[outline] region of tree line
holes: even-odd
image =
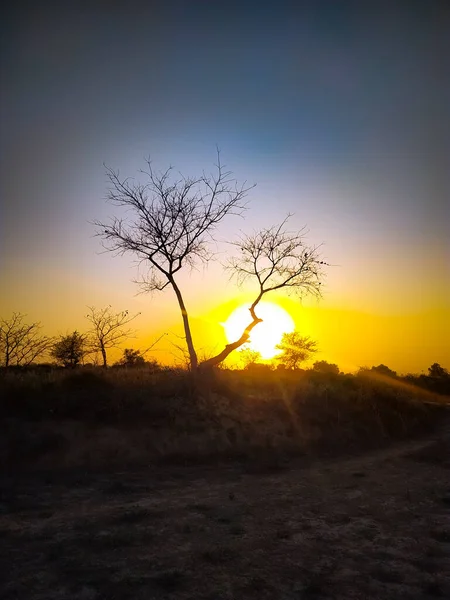
[[[0,366],[4,368],[21,367],[29,367],[46,358],[51,357],[57,365],[68,368],[74,368],[82,364],[89,357],[99,356],[101,366],[105,368],[110,367],[109,356],[110,350],[117,349],[127,340],[135,336],[136,331],[128,325],[141,314],[130,315],[128,311],[114,312],[110,305],[104,308],[90,307],[86,318],[91,326],[84,334],[77,331],[55,337],[51,337],[42,333],[42,327],[39,322],[27,323],[23,314],[15,313],[8,319],[0,318]],[[263,361],[261,354],[244,344],[239,351],[240,364],[243,370],[261,374],[274,369],[298,372],[303,371],[302,366],[306,361],[310,361],[318,349],[317,342],[308,336],[303,336],[297,331],[284,333],[277,347],[279,353],[269,362]],[[449,371],[436,362],[427,369],[427,374],[398,376],[397,372],[382,364],[370,367],[360,367],[356,375],[370,377],[399,378],[416,385],[437,391],[447,393],[450,377]],[[144,367],[156,369],[158,365],[155,360],[149,360],[144,357],[164,336],[160,336],[143,352],[128,347],[122,348],[122,357],[111,366],[120,367]],[[320,360],[313,363],[310,370],[315,373],[336,376],[341,373],[338,365],[324,360]]]
[[[85,334],[77,331],[57,337],[50,337],[41,333],[41,324],[37,322],[26,324],[25,315],[15,312],[10,319],[0,319],[0,365],[5,367],[16,366],[26,367],[47,356],[53,358],[57,364],[66,367],[75,367],[82,363],[86,357],[96,355],[101,357],[101,365],[106,369],[109,365],[108,353],[112,348],[117,349],[128,339],[135,335],[135,330],[127,326],[141,314],[130,315],[128,311],[114,312],[110,305],[104,308],[89,307],[89,313],[85,316],[91,326]],[[277,348],[280,352],[277,358],[280,366],[294,371],[317,350],[317,343],[307,336],[301,336],[298,331],[284,334]],[[117,366],[143,366],[146,360],[139,350],[124,348],[121,360],[117,362]],[[260,354],[244,346],[240,353],[245,369],[260,363]],[[163,336],[159,337],[144,353],[145,354],[157,344]]]
[[[177,301],[184,330],[184,336],[191,373],[221,365],[231,353],[246,346],[253,330],[262,320],[258,315],[258,305],[265,296],[277,291],[320,297],[326,267],[331,266],[320,256],[321,245],[307,244],[305,227],[293,231],[288,228],[290,214],[278,224],[248,234],[242,233],[236,240],[228,242],[232,251],[223,265],[240,284],[246,282],[253,285],[254,295],[249,311],[249,321],[239,337],[214,356],[199,360],[184,294],[177,281],[180,271],[195,268],[217,256],[217,228],[224,220],[237,215],[243,217],[248,208],[247,195],[256,186],[238,183],[226,169],[217,150],[217,161],[211,174],[204,172],[196,176],[176,175],[172,167],[158,173],[149,159],[137,179],[121,176],[119,172],[107,167],[109,186],[106,200],[120,212],[107,222],[93,222],[105,249],[115,254],[133,254],[145,272],[138,282],[144,291],[157,292],[171,287]],[[76,331],[56,339],[43,335],[39,323],[26,324],[22,313],[14,313],[11,319],[0,319],[0,359],[5,367],[30,365],[46,353],[64,366],[77,366],[87,354],[99,353],[103,367],[108,367],[108,351],[119,346],[133,331],[127,326],[139,315],[129,315],[128,311],[114,313],[109,306],[103,309],[89,308],[90,329],[85,335]],[[285,368],[295,369],[316,350],[315,342],[296,332],[285,335],[280,346]],[[128,349],[123,361],[138,362],[139,354]]]
[[[130,315],[128,311],[114,312],[111,306],[103,308],[88,307],[90,312],[85,317],[91,325],[85,334],[77,331],[57,337],[51,337],[41,333],[42,327],[39,322],[28,324],[25,320],[26,316],[20,313],[14,313],[10,319],[0,319],[0,363],[3,367],[20,366],[26,367],[45,357],[51,357],[60,365],[67,367],[75,367],[83,362],[84,358],[89,355],[100,355],[102,366],[106,368],[108,364],[108,351],[114,348],[118,348],[124,341],[134,335],[134,330],[128,326],[140,313]],[[128,350],[126,357],[130,361],[138,362],[139,351]]]
[[[107,199],[119,211],[124,210],[121,216],[113,216],[109,222],[95,222],[94,224],[106,250],[116,254],[134,254],[144,269],[144,274],[138,282],[144,291],[153,292],[171,288],[179,306],[191,373],[220,365],[230,354],[248,342],[252,331],[262,320],[257,313],[258,304],[268,294],[281,290],[320,297],[326,263],[320,256],[320,246],[307,244],[305,227],[296,232],[288,229],[289,214],[280,224],[246,234],[229,243],[233,251],[224,265],[239,282],[249,281],[254,284],[254,298],[249,310],[249,322],[238,339],[226,345],[218,354],[200,361],[194,340],[184,294],[178,283],[178,275],[183,270],[196,268],[200,263],[208,263],[217,253],[217,228],[224,220],[236,215],[243,216],[248,207],[246,196],[253,187],[238,183],[222,163],[217,149],[217,161],[211,174],[202,173],[196,176],[176,175],[172,167],[160,172],[156,171],[149,159],[137,179],[120,176],[119,172],[107,167],[108,186]],[[1,339],[5,366],[30,364],[47,350],[59,362],[73,366],[82,360],[82,349],[87,347],[101,353],[103,367],[108,365],[107,350],[118,345],[129,333],[123,328],[135,318],[126,313],[113,313],[108,309],[92,309],[87,317],[92,325],[88,342],[81,333],[75,332],[56,341],[40,334],[40,326],[35,322],[28,331],[21,313],[15,313],[12,319],[1,321]]]

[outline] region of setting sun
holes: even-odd
[[[289,313],[276,304],[268,302],[262,302],[257,306],[256,314],[264,321],[257,325],[251,333],[249,344],[251,349],[260,352],[263,359],[269,359],[275,356],[278,352],[276,346],[281,340],[283,333],[294,331],[294,322]],[[242,334],[245,328],[251,321],[249,310],[250,304],[246,304],[241,306],[232,312],[227,321],[223,324],[228,342],[236,341]]]

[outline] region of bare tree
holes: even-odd
[[[26,315],[19,313],[14,313],[10,319],[0,319],[0,358],[1,362],[4,367],[15,366],[28,366],[48,350],[53,342],[52,338],[45,336],[40,333],[41,325],[37,322],[29,324],[25,323],[24,320]]]
[[[217,172],[209,177],[204,173],[198,178],[185,177],[173,178],[171,168],[162,173],[156,173],[148,161],[148,170],[142,172],[147,178],[147,184],[139,183],[133,180],[120,178],[117,172],[107,169],[110,185],[108,200],[119,207],[126,207],[136,220],[127,223],[116,217],[108,224],[97,222],[98,234],[103,238],[105,249],[121,254],[128,252],[136,254],[149,268],[148,276],[141,281],[146,291],[164,290],[168,285],[174,290],[182,316],[191,369],[195,372],[199,363],[191,332],[188,314],[182,294],[174,276],[185,266],[193,268],[198,261],[207,262],[211,257],[211,245],[217,225],[228,215],[239,214],[246,208],[245,197],[250,188],[238,184],[223,167],[218,152]],[[218,354],[202,362],[201,366],[206,368],[218,365],[233,351],[248,341],[251,331],[261,320],[254,311],[264,294],[285,288],[289,291],[319,295],[324,262],[320,260],[319,248],[305,245],[304,231],[293,233],[286,230],[286,220],[279,225],[242,238],[235,246],[239,248],[239,257],[231,261],[229,265],[240,282],[250,277],[258,285],[256,297],[250,308],[251,320],[239,339],[228,345]]]
[[[133,315],[129,315],[128,311],[124,311],[116,313],[112,312],[110,305],[104,308],[98,309],[94,307],[88,307],[90,312],[86,317],[93,326],[89,332],[93,350],[101,353],[104,368],[107,368],[107,350],[111,348],[117,348],[122,342],[133,334],[133,330],[125,327],[141,313]]]
[[[174,276],[184,267],[194,267],[198,261],[207,262],[211,257],[211,244],[216,227],[227,216],[242,213],[246,206],[244,199],[249,189],[244,185],[239,185],[221,163],[219,151],[215,174],[196,177],[174,176],[172,167],[161,173],[154,170],[150,161],[147,161],[147,170],[141,172],[147,179],[146,184],[130,179],[123,179],[112,169],[107,170],[110,185],[108,199],[113,204],[130,210],[135,220],[126,224],[119,218],[113,218],[109,224],[95,222],[107,249],[121,254],[128,252],[136,254],[148,267],[148,275],[140,282],[146,291],[160,291],[170,286],[175,293],[182,316],[185,336],[192,370],[197,370],[198,358],[193,342],[188,313],[183,296]]]
[[[257,315],[255,311],[260,301],[266,294],[283,289],[301,296],[309,294],[320,298],[322,281],[324,277],[324,266],[330,266],[320,257],[320,246],[311,246],[306,244],[304,229],[299,232],[290,232],[286,227],[289,216],[279,225],[248,235],[244,235],[234,246],[238,248],[239,256],[230,260],[228,266],[233,275],[237,277],[239,283],[249,280],[255,282],[257,287],[256,296],[249,309],[251,319],[239,339],[225,346],[224,350],[216,356],[203,363],[204,367],[215,366],[224,360],[230,353],[244,344],[249,340],[251,332],[262,320]]]

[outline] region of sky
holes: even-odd
[[[450,5],[445,0],[396,2],[236,2],[186,1],[125,2],[22,3],[6,10],[1,21],[1,108],[0,317],[19,310],[54,335],[87,328],[86,307],[112,305],[114,309],[142,313],[136,321],[139,332],[133,347],[146,347],[163,332],[167,334],[154,356],[169,361],[176,352],[172,343],[182,334],[176,298],[170,290],[150,296],[136,293],[134,257],[104,254],[92,221],[114,215],[114,208],[106,203],[107,183],[104,164],[135,177],[149,155],[158,169],[172,165],[187,175],[212,169],[217,145],[223,161],[239,181],[257,184],[248,197],[250,204],[244,218],[229,218],[217,233],[222,242],[234,239],[240,233],[274,225],[292,213],[291,228],[307,226],[311,243],[323,243],[323,255],[331,265],[321,301],[275,296],[273,300],[288,310],[300,331],[317,339],[320,351],[316,358],[333,361],[346,370],[383,363],[401,372],[422,372],[434,361],[450,368],[450,77]],[[182,273],[179,279],[192,320],[195,342],[205,354],[224,343],[223,322],[233,309],[252,298],[252,288],[241,289],[222,272],[221,261],[230,249],[221,242],[222,255],[205,267]]]

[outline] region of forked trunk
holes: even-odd
[[[254,301],[249,310],[252,318],[252,320],[246,328],[240,338],[236,341],[225,346],[224,350],[217,355],[201,363],[200,368],[203,370],[207,370],[216,366],[222,362],[235,350],[247,342],[254,327],[263,321],[255,314],[255,308],[261,299],[263,294],[261,292],[255,301]]]

